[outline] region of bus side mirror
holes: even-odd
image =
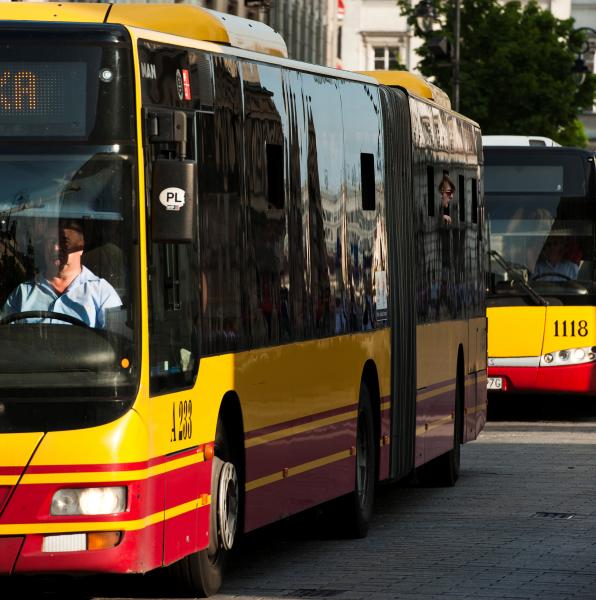
[[[195,216],[195,208],[198,199],[196,186],[197,176],[197,163],[191,160],[157,159],[153,164],[153,169],[151,203],[151,233],[153,242],[174,243],[187,243],[192,241]]]

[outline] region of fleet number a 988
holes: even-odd
[[[574,336],[585,337],[588,335],[588,324],[586,320],[581,320],[577,321],[573,320],[569,321],[565,320],[561,321],[555,319],[554,324],[554,337],[576,337]]]

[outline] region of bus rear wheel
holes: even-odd
[[[334,526],[335,530],[347,537],[354,538],[363,538],[367,535],[373,511],[376,471],[376,446],[374,440],[374,423],[369,389],[363,381],[360,390],[357,423],[356,443],[355,488],[353,492],[340,499],[340,510],[337,511]]]
[[[209,540],[208,547],[183,559],[180,564],[181,571],[180,575],[185,588],[201,597],[207,597],[217,593],[222,584],[224,571],[229,553],[236,538],[239,516],[239,484],[236,466],[232,461],[223,435],[216,437],[216,455],[213,459],[211,483],[211,494]]]

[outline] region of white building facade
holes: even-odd
[[[343,0],[344,14],[340,27],[340,40],[338,56],[340,67],[349,70],[395,69],[398,63],[410,70],[415,70],[418,60],[413,51],[421,43],[411,34],[405,17],[401,16],[395,0]]]

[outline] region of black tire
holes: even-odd
[[[439,456],[420,468],[418,475],[418,480],[421,485],[429,487],[453,487],[458,480],[460,472],[461,450],[463,427],[463,389],[459,375],[456,380],[455,401],[455,411],[453,441],[453,445],[452,449],[444,454]]]
[[[339,500],[339,509],[335,515],[334,529],[343,536],[353,538],[363,538],[367,535],[373,511],[375,487],[377,457],[374,430],[374,423],[371,405],[370,394],[367,385],[363,382],[360,389],[357,426],[356,443],[355,487],[353,492]]]
[[[221,586],[227,560],[237,534],[237,526],[240,513],[238,471],[230,452],[223,425],[219,423],[212,468],[209,543],[207,548],[184,558],[177,565],[177,576],[187,591],[200,597],[207,597],[217,593]]]

